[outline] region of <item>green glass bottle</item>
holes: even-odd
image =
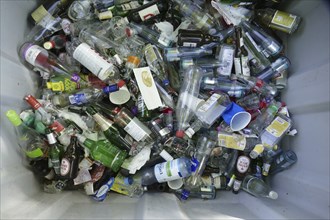
[[[99,125],[105,136],[110,142],[120,148],[129,152],[131,147],[129,143],[122,137],[118,129],[114,126],[114,122],[104,117],[104,116],[97,112],[97,111],[94,107],[90,106],[86,108],[86,110],[88,114],[90,114],[98,125]]]
[[[105,166],[109,168],[114,172],[118,172],[127,155],[127,151],[122,151],[117,147],[112,144],[106,140],[93,141],[93,140],[87,138],[82,135],[77,134],[78,141],[86,147],[90,152],[93,159],[97,161],[102,163]]]
[[[54,170],[57,175],[60,175],[60,160],[62,153],[63,149],[57,141],[54,134],[50,128],[47,128],[46,130],[46,134],[50,148],[50,152],[49,154],[52,166],[53,166]]]

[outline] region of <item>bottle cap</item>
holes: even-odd
[[[185,137],[184,136],[184,131],[183,130],[180,130],[176,131],[176,137],[181,138]]]
[[[54,41],[48,41],[44,43],[43,46],[45,49],[49,50],[55,47],[55,45]]]
[[[274,191],[270,191],[269,193],[269,197],[272,199],[274,199],[274,200],[278,198],[278,194]]]
[[[51,82],[48,82],[46,83],[47,89],[52,89],[52,83]]]
[[[6,112],[6,115],[10,122],[15,126],[20,126],[18,125],[22,124],[22,122],[18,114],[13,110],[10,110]]]
[[[183,189],[181,193],[181,199],[183,200],[187,200],[190,194],[190,191],[185,189]]]
[[[264,146],[262,144],[258,144],[256,145],[255,145],[254,149],[249,153],[251,154],[249,154],[252,159],[256,159],[264,150]]]
[[[133,65],[138,66],[140,63],[140,59],[138,57],[134,56],[128,56],[127,58],[127,62],[130,63],[135,64]]]
[[[132,185],[133,183],[133,178],[131,177],[125,177],[124,180],[124,184],[128,185]]]
[[[119,80],[117,84],[120,89],[122,87],[126,84],[124,80]]]
[[[114,104],[119,105],[121,105],[129,101],[131,95],[126,85],[125,85],[121,87],[120,87],[118,91],[110,93],[109,96],[110,101]]]
[[[180,189],[183,185],[183,180],[181,179],[175,179],[177,180],[168,181],[167,184],[169,187],[170,188],[174,190]]]

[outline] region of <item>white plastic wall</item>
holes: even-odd
[[[59,194],[47,194],[42,192],[40,185],[36,182],[32,173],[22,166],[22,159],[15,143],[15,137],[12,126],[8,122],[3,113],[9,109],[20,110],[27,107],[22,100],[23,96],[36,91],[38,75],[30,72],[20,64],[17,54],[17,45],[22,42],[28,28],[27,19],[28,13],[36,7],[36,2],[29,0],[1,0],[1,141],[1,219],[103,219],[107,218],[134,219],[150,218],[171,219],[322,219],[329,219],[329,8],[329,1],[310,0],[289,1],[286,10],[295,14],[301,15],[303,19],[298,31],[287,39],[287,54],[293,64],[290,69],[289,84],[288,89],[283,94],[283,98],[287,103],[299,133],[297,137],[284,139],[283,148],[291,148],[298,154],[298,162],[292,168],[275,176],[272,181],[272,186],[279,194],[279,198],[275,201],[255,198],[243,192],[236,196],[229,192],[219,191],[215,201],[190,200],[184,204],[179,202],[172,194],[146,194],[140,199],[132,199],[113,193],[102,203],[95,202],[81,192],[66,192]]]

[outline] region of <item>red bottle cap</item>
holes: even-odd
[[[113,108],[113,113],[116,114],[117,114],[122,110],[118,107],[117,106],[114,110]]]
[[[120,88],[126,84],[124,80],[119,80],[117,84],[118,87]]]
[[[264,85],[264,82],[262,80],[258,79],[256,83],[256,86],[260,88]]]
[[[176,131],[176,137],[181,138],[185,137],[184,136],[184,131],[180,130]]]
[[[41,107],[41,104],[31,95],[29,95],[24,98],[31,107],[35,110],[36,110]]]
[[[164,108],[162,112],[166,114],[171,113],[173,113],[173,110],[170,108],[165,108],[165,110]]]

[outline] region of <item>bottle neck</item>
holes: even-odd
[[[113,126],[113,122],[107,119],[99,113],[97,113],[92,116],[93,118],[100,127],[102,131],[106,131],[107,130],[111,127]]]

